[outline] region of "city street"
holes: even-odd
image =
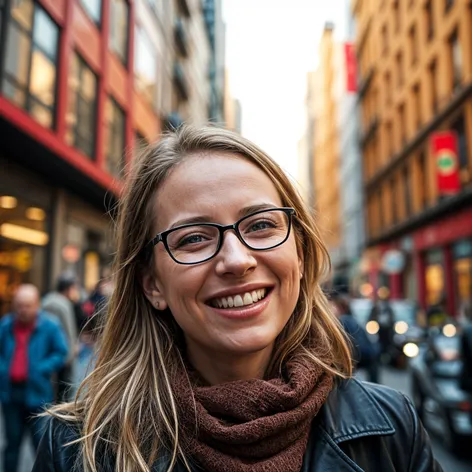
[[[472,472],[472,460],[461,460],[451,455],[440,443],[440,439],[433,437],[432,441],[435,454],[442,466],[445,472]],[[404,371],[399,371],[392,369],[384,369],[381,374],[381,378],[382,382],[391,387],[410,395],[410,391],[409,378]],[[23,444],[21,464],[19,472],[30,472],[34,460],[29,438]],[[0,429],[1,433],[0,440],[0,448],[3,448],[4,443],[3,426],[3,422],[0,418]],[[5,472],[2,467],[0,464],[0,472]],[[84,362],[81,368],[84,368],[85,364]],[[362,372],[358,376],[363,377]]]
[[[432,439],[433,449],[436,457],[443,468],[444,472],[472,472],[472,458],[469,460],[460,460],[449,453],[442,445],[439,438],[433,436]],[[382,370],[380,379],[382,383],[392,388],[399,390],[408,395],[411,396],[411,389],[409,379],[409,377],[405,371],[401,371],[389,368]],[[363,377],[362,372],[358,376]]]

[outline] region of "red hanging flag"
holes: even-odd
[[[460,185],[458,159],[458,141],[456,131],[443,131],[432,134],[431,139],[434,160],[436,168],[438,191],[439,195],[456,195],[460,190]]]
[[[356,57],[355,48],[352,43],[345,43],[344,46],[345,59],[346,75],[346,91],[349,93],[353,93],[357,92],[357,78]]]

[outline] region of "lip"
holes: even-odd
[[[220,291],[213,294],[206,299],[205,303],[210,306],[210,302],[212,299],[238,295],[239,294],[243,294],[247,292],[250,293],[257,290],[266,289],[268,293],[273,289],[274,285],[259,283],[254,283],[250,284],[242,285]]]
[[[253,318],[259,316],[265,310],[269,303],[273,291],[271,287],[268,291],[265,297],[257,302],[250,305],[245,305],[241,307],[233,308],[217,308],[207,304],[207,306],[213,310],[217,314],[224,318],[231,319],[244,319]],[[242,293],[240,292],[232,292],[235,294]],[[264,287],[258,287],[261,288],[266,288]]]

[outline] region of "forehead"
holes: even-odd
[[[175,168],[164,182],[156,194],[155,207],[158,229],[163,230],[175,221],[181,218],[202,215],[207,215],[216,220],[221,220],[224,215],[232,222],[240,210],[248,206],[266,203],[278,206],[282,205],[280,196],[275,186],[267,174],[256,165],[241,155],[221,152],[214,152],[210,154],[190,156]]]

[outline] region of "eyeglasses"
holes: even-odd
[[[276,208],[255,212],[242,218],[232,225],[222,225],[214,223],[187,224],[167,230],[156,235],[143,249],[146,259],[150,256],[154,246],[161,242],[173,260],[180,264],[189,265],[202,263],[216,256],[222,247],[224,234],[227,230],[233,230],[238,238],[247,248],[257,251],[262,251],[272,249],[281,245],[289,238],[292,222],[292,216],[297,215],[293,208]]]

